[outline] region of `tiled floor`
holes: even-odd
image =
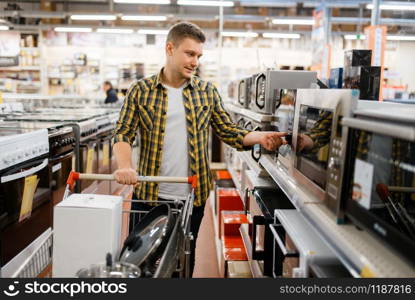
[[[206,205],[203,219],[201,225],[197,242],[196,247],[196,259],[194,272],[193,277],[196,278],[216,278],[220,277],[219,273],[214,234],[213,221],[212,210],[210,206],[209,199]]]

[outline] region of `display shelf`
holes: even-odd
[[[264,123],[276,121],[277,117],[273,115],[268,115],[257,113],[253,111],[243,108],[232,103],[228,101],[224,101],[225,109],[226,109],[234,113],[239,114],[251,119],[256,122],[260,123]]]
[[[335,215],[325,207],[322,203],[310,196],[280,164],[275,162],[269,155],[265,155],[261,158],[260,162],[269,173],[271,177],[280,187],[298,210],[334,252],[353,276],[358,277],[415,277],[415,270],[412,268],[395,253],[365,231],[358,230],[353,224],[343,225],[337,225]]]
[[[243,242],[248,259],[248,263],[250,267],[251,272],[254,278],[263,278],[264,276],[259,264],[259,261],[257,260],[252,259],[252,248],[251,241],[249,237],[249,233],[248,224],[242,224],[239,229]]]
[[[242,161],[246,162],[247,166],[248,164],[249,169],[255,172],[257,176],[261,177],[265,177],[269,176],[267,172],[252,158],[251,153],[250,151],[243,151],[243,152],[234,150],[236,153]]]
[[[41,69],[41,67],[39,66],[18,66],[14,67],[0,67],[0,71],[12,71],[16,72],[25,71],[40,71]]]

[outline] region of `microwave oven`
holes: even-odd
[[[350,131],[350,148],[348,157],[349,175],[345,181],[348,186],[345,207],[346,217],[359,226],[365,229],[397,252],[411,264],[415,266],[415,122],[415,109],[409,105],[400,107],[392,107],[385,105],[380,105],[375,109],[366,109],[356,110],[354,118],[345,118],[342,123]]]
[[[238,84],[238,91],[237,104],[244,108],[248,108],[251,98],[251,84],[252,78],[250,77],[246,77],[248,78],[241,79]]]
[[[252,94],[250,104],[250,108],[254,111],[265,114],[273,114],[280,104],[280,89],[287,89],[310,88],[317,82],[316,72],[306,71],[268,70],[254,75],[252,85]]]
[[[295,153],[292,170],[293,175],[300,184],[305,187],[313,197],[325,203],[329,209],[337,215],[339,223],[343,220],[341,205],[343,175],[345,168],[345,161],[348,132],[346,127],[342,127],[340,123],[343,117],[350,117],[357,104],[359,94],[358,90],[322,89],[298,89],[296,98],[293,135],[293,149]]]

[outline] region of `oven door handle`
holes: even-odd
[[[253,146],[251,150],[251,155],[253,159],[257,162],[259,162],[260,159],[262,155],[262,151],[261,146],[260,144],[257,144]],[[261,131],[261,127],[259,126],[258,126],[254,128],[253,131]],[[257,158],[255,155],[255,153],[257,148],[259,148],[258,154],[259,154]]]
[[[238,99],[237,99],[240,104],[244,104],[240,102],[241,98],[240,100],[241,92],[241,84],[245,81],[241,80],[240,79],[238,86]],[[244,100],[245,102],[245,99]]]
[[[19,179],[32,175],[37,172],[41,170],[47,166],[48,164],[48,158],[44,159],[42,163],[36,166],[24,171],[1,177],[1,183],[3,183]]]
[[[265,105],[265,94],[264,97],[264,105],[259,105],[258,100],[258,84],[259,80],[261,77],[265,77],[266,80],[266,76],[262,73],[256,77],[255,80],[255,102],[257,106],[261,109],[263,109]]]
[[[255,260],[263,260],[264,258],[264,251],[257,251],[256,248],[257,228],[258,225],[265,225],[265,217],[263,216],[255,215],[257,216],[253,216],[252,229],[252,259]]]
[[[276,228],[283,228],[281,224],[275,224],[269,226],[272,233],[284,257],[299,257],[299,253],[294,251],[290,251],[286,249],[285,245],[277,231]]]

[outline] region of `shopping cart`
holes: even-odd
[[[197,176],[185,177],[146,176],[138,176],[138,181],[141,182],[187,183],[191,185],[191,191],[185,200],[165,200],[161,201],[135,200],[122,200],[131,205],[135,202],[140,203],[149,204],[148,207],[154,207],[158,205],[167,204],[174,215],[174,222],[170,234],[166,239],[162,249],[164,250],[150,270],[152,271],[147,270],[146,277],[161,278],[171,277],[173,273],[182,278],[190,278],[190,265],[191,243],[193,236],[190,227],[191,218],[195,196],[195,190],[197,183]],[[73,189],[76,181],[81,180],[115,180],[114,174],[83,174],[71,171],[67,181],[67,186],[64,195],[64,199],[67,198]],[[124,209],[123,213],[131,216],[138,215],[138,220],[140,220],[151,210],[144,210]]]

